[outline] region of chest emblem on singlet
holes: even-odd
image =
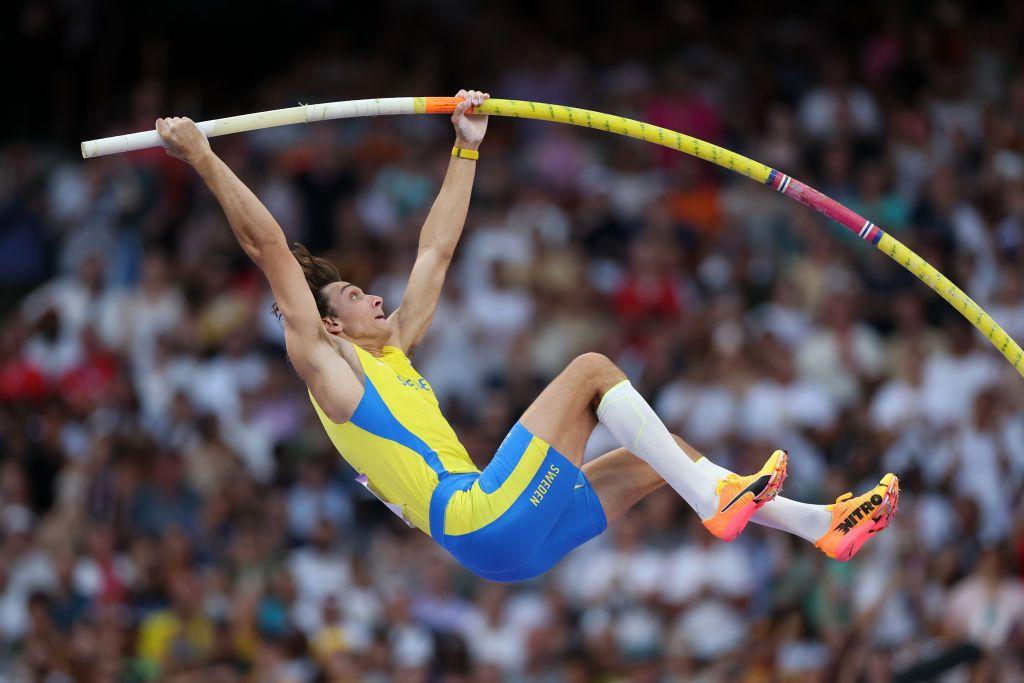
[[[425,379],[421,378],[417,380],[404,377],[401,375],[396,373],[396,377],[400,384],[416,390],[428,391],[432,391],[430,385]]]

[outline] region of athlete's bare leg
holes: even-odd
[[[649,465],[638,458],[625,448],[619,448],[602,455],[585,464],[582,469],[600,501],[609,525],[617,520],[642,499],[665,484],[664,479]],[[685,442],[679,437],[674,437],[681,448]],[[695,462],[700,456],[694,457],[688,453]]]
[[[625,448],[619,448],[603,455],[585,464],[582,469],[600,501],[609,525],[616,521],[641,500],[665,484],[664,480],[646,463],[636,457]]]
[[[730,511],[728,515],[718,515],[717,478],[704,471],[683,454],[658,416],[611,360],[599,354],[589,353],[577,357],[541,394],[521,418],[521,424],[531,433],[547,442],[575,465],[581,466],[587,439],[598,422],[604,424],[619,444],[653,467],[705,522],[715,517],[715,525],[726,519],[731,526],[726,531],[735,534],[749,516],[742,517],[760,502],[751,499]],[[782,479],[773,477],[768,483],[776,486]],[[773,494],[766,486],[762,492]],[[723,538],[728,534],[718,531]]]
[[[525,412],[520,421],[527,430],[550,445],[561,454],[578,466],[582,463],[586,443],[597,422],[594,410],[597,403],[607,390],[625,379],[625,375],[603,355],[588,352],[576,358],[549,384]]]
[[[674,439],[657,414],[609,359],[599,354],[589,353],[578,357],[546,388],[521,418],[521,423],[528,431],[548,443],[577,466],[581,465],[587,440],[598,422],[604,425],[621,446],[647,464],[681,496],[716,536],[729,541],[740,533],[752,514],[768,500],[775,496],[785,477],[786,455],[779,450],[769,458],[762,470],[747,478],[735,477],[719,484],[725,475],[709,472],[691,459]],[[621,484],[626,489],[617,489],[619,501],[615,507],[625,509],[645,490],[652,478],[641,470],[633,483]],[[617,456],[615,462],[627,462],[623,456]]]

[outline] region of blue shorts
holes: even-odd
[[[603,532],[608,527],[604,511],[588,480],[580,469],[550,446],[517,423],[508,434],[489,465],[480,473],[450,474],[442,478],[433,493],[430,504],[430,535],[461,564],[482,578],[504,582],[527,580],[546,572],[572,550]]]

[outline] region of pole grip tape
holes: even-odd
[[[455,108],[464,98],[458,97],[424,97],[425,107],[424,113],[431,114],[450,114],[454,112]]]

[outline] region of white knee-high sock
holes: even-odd
[[[831,522],[831,514],[824,505],[816,505],[799,502],[779,496],[763,505],[751,519],[754,523],[788,532],[814,543],[828,532]],[[703,457],[694,464],[718,480],[733,473]]]
[[[663,423],[646,401],[632,386],[627,379],[612,388],[603,396],[596,412],[598,420],[605,425],[618,442],[648,464],[706,521],[717,512],[716,478],[709,474],[696,465],[679,447]]]

